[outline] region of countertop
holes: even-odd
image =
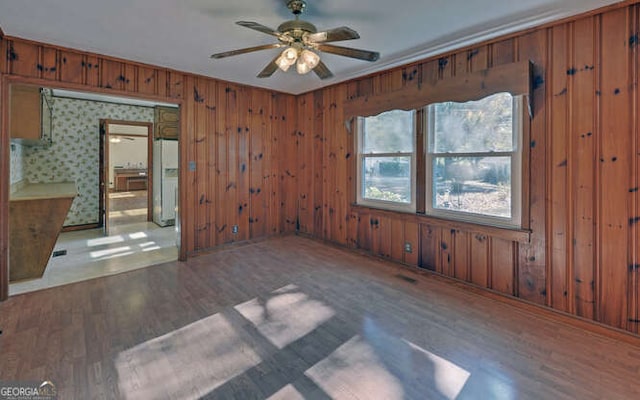
[[[32,200],[76,197],[78,193],[74,182],[62,182],[60,183],[33,183],[27,184],[15,192],[10,194],[10,201],[25,200]]]

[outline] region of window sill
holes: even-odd
[[[446,219],[408,211],[397,211],[372,207],[353,203],[351,206],[352,210],[357,211],[369,212],[393,218],[400,218],[404,220],[409,220],[413,222],[469,232],[484,234],[488,236],[521,243],[529,243],[530,239],[531,231],[527,229],[511,228],[486,225],[450,219]]]

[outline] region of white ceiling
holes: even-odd
[[[254,21],[273,28],[292,17],[283,0],[0,0],[0,26],[7,35],[84,50],[288,93],[297,94],[420,59],[484,40],[621,1],[617,0],[389,0],[354,1],[334,0],[307,0],[308,7],[303,17],[321,30],[347,25],[359,32],[361,39],[336,44],[381,52],[381,59],[374,63],[322,53],[322,58],[336,77],[321,82],[313,73],[301,76],[292,69],[286,73],[278,71],[270,78],[259,79],[254,76],[278,53],[277,48],[218,60],[208,58],[213,53],[275,42],[276,38],[233,24],[238,20]]]

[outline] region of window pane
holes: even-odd
[[[381,200],[405,203],[411,203],[411,157],[365,157],[363,161],[363,170],[364,180],[362,197],[368,199]]]
[[[363,153],[393,153],[398,152],[409,153],[413,152],[414,132],[414,111],[392,110],[378,115],[364,118],[363,128],[364,130],[364,135]]]
[[[485,98],[481,100],[464,103],[445,102],[433,105],[432,110],[435,122],[432,152],[440,153],[455,152],[472,152],[513,151],[513,135],[512,131],[513,121],[512,115],[513,111],[513,96],[508,93],[500,93]]]
[[[511,157],[468,157],[436,157],[433,161],[433,208],[511,218]]]

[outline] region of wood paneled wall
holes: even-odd
[[[178,102],[182,111],[180,194],[183,256],[225,243],[296,231],[411,265],[425,268],[489,289],[637,333],[640,325],[640,268],[638,226],[640,222],[640,166],[638,66],[640,6],[627,4],[448,54],[295,97],[160,68],[12,38],[0,40],[0,82],[21,79],[45,85]],[[530,235],[355,206],[355,180],[354,137],[345,127],[343,112],[345,102],[357,97],[387,92],[522,60],[534,62],[534,114],[530,123],[526,154],[532,167],[526,173]],[[4,121],[0,143],[0,218],[8,220],[8,132]],[[0,284],[6,277],[8,232],[3,222],[0,231]],[[231,226],[238,225],[238,234],[231,233]]]
[[[418,266],[486,288],[633,332],[638,333],[640,304],[639,279],[640,163],[638,65],[640,6],[627,4],[508,37],[300,96],[297,100],[299,153],[298,174],[299,230],[319,238],[368,251],[379,256]],[[529,190],[528,199],[530,236],[476,226],[353,206],[355,170],[354,137],[345,127],[341,109],[346,100],[385,92],[522,60],[534,62],[533,115],[525,151],[531,166],[525,174]],[[404,251],[406,242],[412,246],[411,252]]]
[[[50,87],[59,87],[180,103],[182,116],[180,143],[180,210],[182,222],[182,256],[222,244],[295,231],[297,207],[296,195],[295,100],[294,96],[224,82],[165,69],[9,37],[0,40],[0,71],[2,82],[23,81]],[[8,235],[7,227],[8,215],[9,157],[7,124],[3,123],[0,145],[2,159],[0,165],[0,220],[0,299],[6,298]],[[238,234],[232,234],[232,225],[238,225]]]

